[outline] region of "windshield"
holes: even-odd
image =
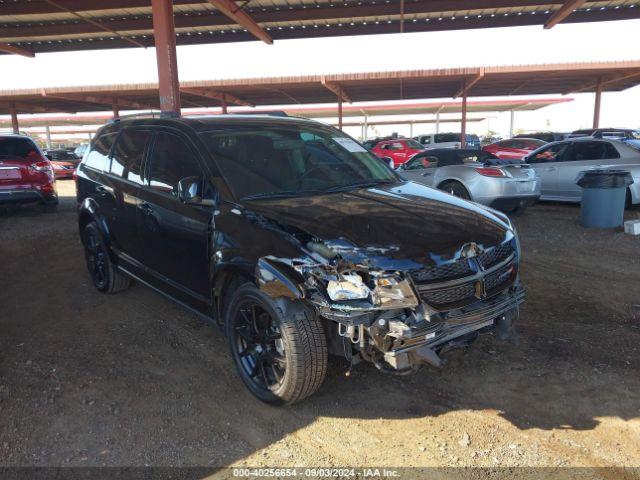
[[[238,127],[202,133],[201,136],[215,159],[220,170],[237,198],[241,199],[261,197],[293,196],[343,190],[399,181],[397,175],[387,166],[349,137],[334,129],[305,125],[275,126]]]

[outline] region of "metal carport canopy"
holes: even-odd
[[[346,101],[357,102],[435,98],[455,98],[463,95],[476,97],[491,96],[563,94],[600,91],[620,91],[640,84],[640,61],[569,64],[531,65],[382,72],[371,72],[347,74],[195,81],[180,83],[180,89],[184,107],[201,107],[220,106],[222,102],[243,106],[327,103],[335,102],[334,89],[339,89]],[[157,83],[92,86],[0,91],[0,114],[10,113],[13,106],[18,113],[72,112],[103,110],[115,105],[122,109],[139,110],[159,108]]]
[[[236,3],[229,0],[172,0],[177,45],[246,41],[259,39],[267,43],[282,39],[429,31],[537,25],[550,28],[560,22],[579,23],[640,18],[639,0],[588,1],[584,0],[373,0],[252,0]],[[151,0],[103,0],[96,2],[77,0],[0,0],[0,52],[30,55],[41,52],[154,46],[154,30]],[[154,0],[155,13],[167,13],[170,6]]]

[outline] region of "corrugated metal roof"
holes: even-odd
[[[317,0],[252,0],[240,6],[275,39],[386,33],[409,32],[544,24],[564,3],[528,0]],[[59,0],[52,2],[41,0],[0,0],[0,42],[37,52],[100,48],[119,48],[133,46],[127,39],[146,46],[153,46],[152,22],[150,0],[102,0],[99,4],[78,0]],[[190,0],[174,0],[175,18],[178,44],[212,43],[255,40],[251,34],[218,11],[210,3]],[[640,0],[587,1],[567,18],[565,22],[584,22],[636,18],[640,18]],[[83,18],[98,23],[88,23]]]
[[[388,100],[403,100],[457,97],[466,86],[468,97],[565,94],[595,91],[599,81],[604,91],[619,91],[640,84],[640,61],[477,67],[425,70],[374,72],[343,74],[233,79],[181,82],[183,108],[219,106],[223,95],[229,105],[273,105],[331,103],[337,101],[336,89],[341,90],[345,101],[362,102]],[[18,111],[28,113],[51,111],[60,112],[93,111],[111,107],[115,98],[122,109],[145,109],[158,108],[158,84],[147,83],[0,91],[0,113],[9,113],[10,103],[15,103]]]

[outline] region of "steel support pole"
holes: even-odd
[[[514,134],[514,128],[515,112],[516,111],[512,110],[510,112],[510,123],[509,134],[509,138],[513,138]]]
[[[46,141],[46,145],[47,149],[51,149],[52,148],[52,144],[50,126],[48,125],[45,126]]]
[[[173,0],[151,0],[152,8],[153,26],[156,52],[159,83],[159,94],[160,108],[162,116],[176,117],[180,116],[180,97],[176,48],[176,38],[174,26],[173,5]]]
[[[599,127],[600,120],[601,102],[602,92],[603,88],[602,79],[599,79],[596,89],[595,96],[594,114],[593,123],[593,128],[595,129]]]
[[[364,117],[364,124],[363,126],[364,130],[363,137],[363,141],[365,141],[367,140],[368,132],[368,118],[366,114]]]
[[[414,134],[413,130],[414,124],[412,120],[409,125],[410,127],[410,138],[413,138],[413,132]]]
[[[223,98],[221,101],[221,104],[222,114],[227,114],[228,112],[226,99]]]
[[[118,104],[116,100],[114,100],[112,106],[113,118],[119,118],[120,114],[119,112],[119,108]]]
[[[467,116],[467,93],[465,88],[463,92],[462,101],[462,112],[461,131],[460,148],[466,148],[466,138]]]
[[[436,113],[436,132],[434,133],[440,133],[440,112]]]
[[[15,105],[11,104],[10,106],[10,110],[12,129],[13,133],[18,134],[19,132],[19,125],[17,113],[15,106]]]
[[[338,126],[339,130],[342,130],[343,126],[343,122],[342,103],[342,97],[338,95]]]

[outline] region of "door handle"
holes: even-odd
[[[105,186],[96,186],[95,188],[95,192],[99,195],[103,197],[108,195],[108,194],[112,193],[112,189],[109,188]]]
[[[143,202],[140,206],[139,208],[147,215],[149,215],[153,213],[153,208],[149,203],[145,202]]]

